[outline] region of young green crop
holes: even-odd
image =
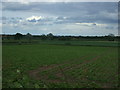
[[[118,76],[117,74],[118,52],[118,48],[116,47],[95,47],[85,46],[59,45],[35,44],[31,45],[3,45],[2,58],[3,56],[3,88],[38,88],[63,87],[80,87],[78,88],[85,87],[117,87]],[[35,76],[35,77],[30,75],[30,70],[34,70]],[[37,79],[35,78],[38,77],[42,77],[44,78]],[[46,80],[45,74],[49,78]],[[63,79],[63,82],[59,81]],[[59,83],[54,83],[55,81]]]

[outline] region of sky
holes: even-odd
[[[23,0],[20,2],[8,2],[11,0],[5,0],[5,2],[2,2],[2,16],[0,16],[0,21],[2,21],[2,24],[1,22],[0,27],[2,27],[2,33],[7,34],[11,34],[20,33],[25,34],[30,33],[34,35],[39,35],[51,33],[55,35],[65,35],[84,36],[102,36],[107,35],[111,33],[115,35],[118,35],[118,3],[116,2],[66,2],[55,2],[55,0],[52,1],[54,2],[22,2],[25,0]]]

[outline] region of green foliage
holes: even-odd
[[[18,40],[20,40],[21,39],[23,35],[20,33],[16,33],[15,35],[15,39]]]
[[[117,73],[118,57],[118,48],[116,47],[99,47],[79,46],[68,45],[68,46],[62,45],[65,43],[63,42],[53,42],[56,43],[64,43],[61,45],[49,45],[45,44],[51,42],[47,42],[43,44],[23,45],[3,45],[3,51],[2,55],[3,59],[3,88],[69,88],[91,88],[112,87],[117,87],[118,85],[118,77]],[[37,70],[36,69],[40,70],[38,71],[38,75],[42,77],[38,81],[36,78],[32,77],[29,75],[29,71],[33,70]],[[61,65],[61,71],[59,67],[50,67],[53,65],[57,65],[55,66]],[[56,83],[53,82],[49,82],[49,80],[56,80]],[[45,67],[41,69],[39,69],[37,69],[41,67]],[[95,42],[93,42],[93,44],[98,44]],[[84,42],[84,44],[86,43],[87,44],[89,42]],[[76,43],[78,42],[74,42],[74,44]],[[108,43],[106,42],[105,42],[103,43]],[[45,68],[46,70],[43,69]]]

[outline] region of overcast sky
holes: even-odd
[[[96,36],[107,35],[110,33],[117,35],[118,35],[118,10],[118,3],[116,2],[28,2],[2,2],[2,17],[0,17],[0,20],[2,20],[2,24],[0,24],[0,28],[2,25],[2,32],[8,34],[14,34],[18,32],[24,34],[29,33],[38,35],[52,33],[55,35],[69,35]]]

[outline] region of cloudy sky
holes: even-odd
[[[118,3],[116,2],[28,2],[2,2],[2,17],[0,17],[0,20],[2,20],[2,25],[0,23],[0,25],[2,28],[2,33],[9,34],[14,34],[18,32],[24,34],[28,33],[28,32],[32,34],[37,35],[52,33],[55,35],[69,35],[96,36],[107,35],[110,33],[117,35],[118,35],[118,10]]]

